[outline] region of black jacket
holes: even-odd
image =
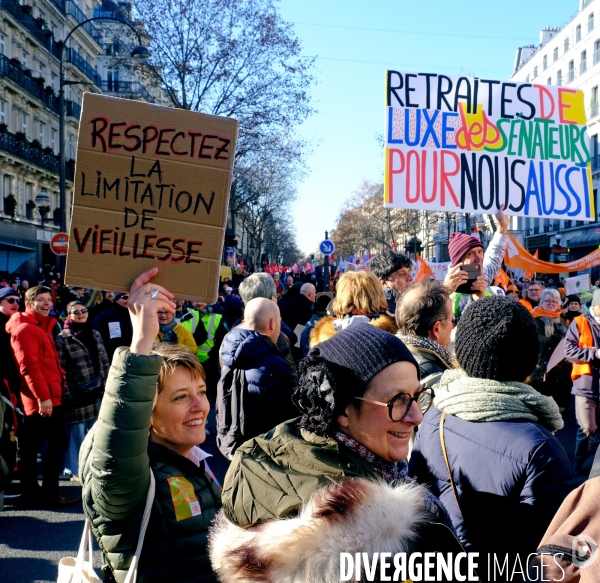
[[[113,307],[99,314],[93,322],[92,327],[100,333],[108,356],[109,363],[111,363],[114,353],[118,347],[124,346],[129,347],[132,341],[132,335],[133,331],[130,317],[128,309],[114,303]]]
[[[282,313],[282,317],[290,328],[290,329],[295,330],[297,325],[305,326],[311,318],[313,314],[313,304],[311,300],[304,295],[300,294],[289,304],[285,314]]]
[[[221,349],[222,371],[217,390],[216,410],[217,420],[217,444],[222,454],[230,459],[237,447],[246,441],[263,433],[282,422],[297,416],[298,412],[290,400],[295,384],[295,376],[288,362],[269,338],[251,330],[236,328],[225,337]]]

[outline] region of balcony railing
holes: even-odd
[[[99,87],[102,80],[101,81],[101,76],[97,72],[75,49],[69,48],[67,51],[67,62],[71,63],[76,67],[85,75],[90,79]]]
[[[28,93],[41,101],[52,111],[58,116],[60,111],[59,106],[59,100],[56,95],[45,88],[43,83],[36,81],[33,77],[26,75],[22,67],[14,63],[4,55],[0,55],[0,75],[11,80]]]
[[[588,109],[588,119],[591,119],[597,116],[599,112],[599,103],[595,102],[597,103],[592,103]]]
[[[66,106],[66,115],[75,117],[79,119],[81,115],[81,106],[75,102],[70,100],[66,100],[65,102]]]
[[[60,166],[59,158],[51,153],[47,153],[41,148],[29,142],[25,139],[7,131],[0,131],[0,150],[13,155],[47,170],[58,175]],[[73,180],[74,174],[74,161],[70,159],[67,163],[67,170],[66,175],[68,180]]]
[[[154,103],[154,100],[142,83],[134,81],[106,80],[102,80],[100,87],[104,93],[113,93],[123,95],[141,95],[148,103]]]
[[[65,0],[64,5],[65,7],[63,11],[72,16],[80,23],[85,22],[88,18],[73,0]],[[96,42],[100,43],[102,39],[102,35],[99,29],[95,27],[92,23],[89,22],[82,26]]]
[[[0,0],[0,7],[5,10],[10,14],[26,28],[54,57],[59,58],[60,52],[60,48],[55,41],[52,32],[44,29],[45,22],[41,18],[36,19],[30,14],[31,6],[21,6],[14,0]]]

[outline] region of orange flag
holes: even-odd
[[[529,271],[525,271],[524,274],[524,278],[528,280],[530,280],[534,278],[535,276],[535,272]],[[534,252],[533,257],[534,259],[538,259],[538,251],[536,248],[535,254]]]
[[[501,268],[500,268],[499,272],[495,277],[494,281],[494,285],[499,286],[505,288],[509,285],[510,280],[508,276],[505,271]]]
[[[422,278],[429,279],[433,274],[433,273],[427,262],[418,255],[415,255],[415,259],[417,262],[421,261],[419,270],[415,278],[415,281],[419,282]]]

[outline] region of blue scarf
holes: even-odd
[[[163,335],[162,343],[178,344],[178,337],[174,329],[177,323],[175,319],[169,324],[165,325],[160,325],[160,331]]]

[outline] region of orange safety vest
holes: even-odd
[[[573,319],[579,331],[579,348],[594,348],[594,341],[590,325],[585,316],[581,315]],[[591,375],[592,373],[591,365],[588,363],[573,363],[571,377],[573,381],[585,375]]]

